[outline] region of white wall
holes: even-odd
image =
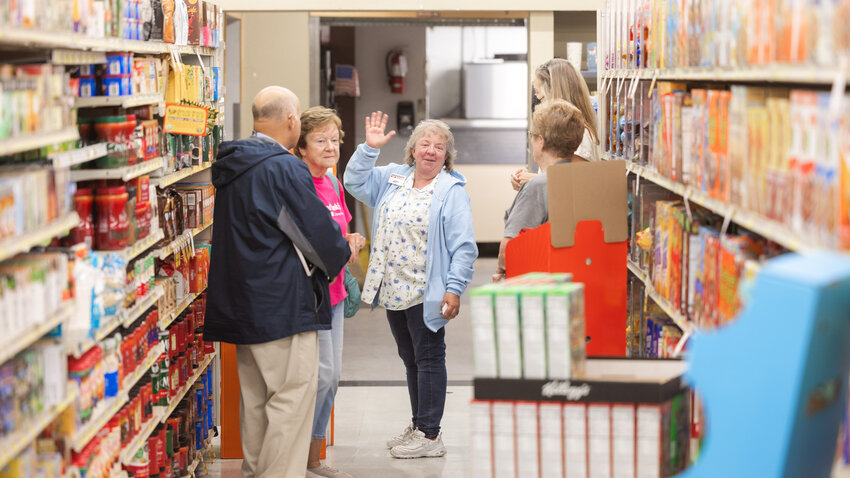
[[[303,110],[310,102],[310,63],[308,46],[310,42],[309,23],[309,15],[305,12],[251,12],[242,15],[242,48],[241,133],[238,137],[246,137],[251,133],[252,123],[251,104],[255,95],[264,87],[274,85],[287,87],[298,96]]]
[[[356,66],[359,76],[361,96],[356,99],[356,130],[351,138],[358,144],[365,140],[365,131],[364,118],[372,112],[379,110],[391,115],[387,130],[396,129],[397,121],[396,113],[398,101],[412,101],[417,110],[416,123],[424,119],[425,81],[426,36],[424,27],[400,27],[366,26],[355,28]],[[387,53],[396,46],[402,48],[406,55],[408,67],[405,92],[401,94],[392,94],[388,83],[384,61]],[[400,163],[403,159],[403,150],[408,138],[396,135],[382,150],[377,164]],[[422,108],[417,108],[420,103]]]

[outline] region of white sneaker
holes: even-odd
[[[306,478],[352,478],[354,477],[350,474],[322,463],[318,468],[308,468],[306,474]]]
[[[392,437],[386,444],[387,448],[391,449],[397,446],[405,444],[409,442],[412,437],[414,429],[412,421],[404,430],[401,434]]]
[[[392,448],[390,452],[393,457],[407,459],[411,458],[430,457],[440,457],[445,455],[447,451],[441,440],[441,433],[433,440],[426,438],[424,432],[415,429],[409,442]]]

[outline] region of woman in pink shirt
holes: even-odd
[[[342,234],[348,239],[351,250],[350,264],[357,258],[360,250],[365,244],[365,238],[357,233],[348,233],[347,224],[352,219],[344,199],[344,192],[340,182],[329,171],[338,163],[340,152],[339,147],[344,134],[341,128],[341,121],[333,110],[320,106],[306,109],[301,116],[301,132],[294,153],[306,163],[313,178],[317,193],[335,221],[339,224]],[[330,295],[332,310],[332,330],[319,331],[319,349],[320,353],[318,387],[312,435],[306,477],[323,477],[349,478],[352,476],[320,462],[321,443],[324,438],[340,377],[343,342],[343,302],[346,296],[343,271],[330,285]]]

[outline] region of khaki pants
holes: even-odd
[[[240,427],[243,455],[242,478],[301,478],[305,477],[317,389],[318,364],[319,354],[317,332],[312,331],[262,344],[236,346],[238,372],[240,384]]]

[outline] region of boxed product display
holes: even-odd
[[[475,398],[471,404],[472,476],[565,476],[569,477],[614,476],[668,477],[683,471],[689,463],[691,431],[691,392],[685,388],[680,377],[684,370],[683,362],[610,359],[588,359],[586,377],[564,381],[474,379]]]
[[[585,355],[583,284],[569,283],[569,274],[548,274],[536,273],[521,276],[496,284],[485,285],[470,291],[473,327],[473,342],[476,376],[507,378],[567,378],[581,374]]]

